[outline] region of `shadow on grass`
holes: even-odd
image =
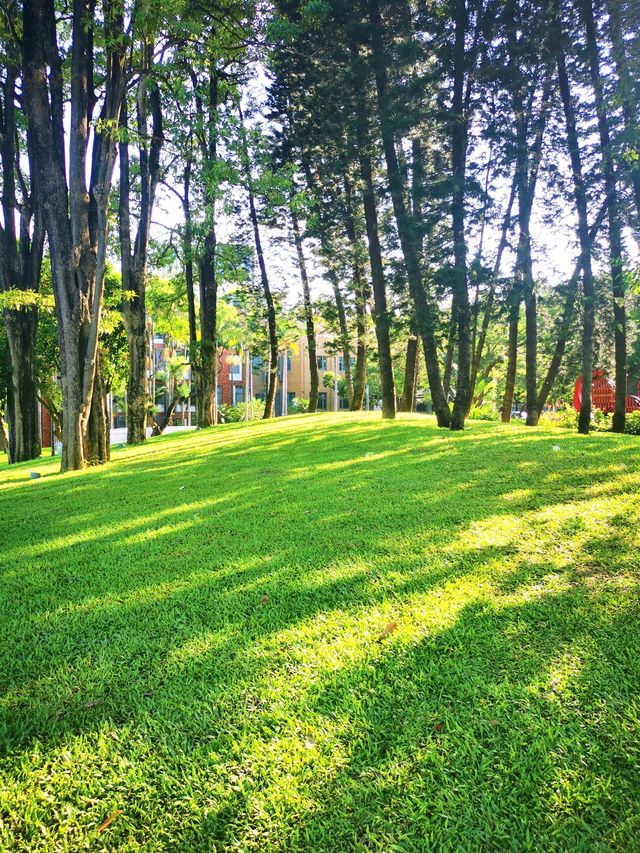
[[[184,850],[251,839],[257,849],[375,849],[380,839],[416,850],[454,842],[473,847],[509,847],[508,838],[550,840],[559,826],[587,845],[624,825],[630,838],[631,768],[615,759],[631,739],[624,734],[633,686],[640,687],[637,666],[621,652],[638,627],[636,617],[618,612],[636,590],[634,577],[608,584],[619,573],[633,573],[635,549],[623,521],[636,507],[632,487],[639,468],[634,444],[563,439],[561,453],[550,450],[557,436],[480,428],[454,438],[413,419],[375,429],[358,419],[320,427],[317,418],[283,430],[269,426],[176,437],[131,453],[102,470],[7,487],[0,495],[5,525],[0,533],[2,599],[0,744],[14,775],[35,749],[50,760],[69,744],[113,728],[134,733],[176,775],[211,773],[212,761],[225,781],[214,805],[195,813],[180,839]],[[279,739],[300,739],[305,724],[326,732],[327,744],[311,744],[297,771],[301,805],[280,812],[287,768],[250,772],[252,763]],[[589,696],[615,710],[601,737],[617,740],[614,747],[590,754],[586,744],[597,715]],[[620,792],[613,802],[595,762],[604,758]],[[550,683],[565,667],[571,687],[571,702]],[[605,680],[608,659],[627,693]],[[251,784],[231,784],[248,761]],[[400,633],[379,639],[385,624],[398,620]],[[314,751],[325,748],[319,773],[314,772]],[[594,535],[588,518],[597,511],[601,526]],[[259,801],[273,818],[255,818]],[[125,829],[143,843],[142,827]],[[614,507],[616,498],[627,501],[624,513]],[[140,823],[149,816],[139,804]]]

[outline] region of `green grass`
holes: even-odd
[[[408,415],[391,424],[362,416],[304,417],[170,437],[118,452],[108,467],[59,477],[54,459],[0,471],[0,848],[10,850],[347,851],[640,849],[640,635],[638,525],[640,510],[640,444],[638,438],[567,433],[474,423],[460,436],[438,431],[430,418]],[[120,810],[109,827],[98,832],[103,821]],[[28,481],[29,470],[40,470],[43,479]]]

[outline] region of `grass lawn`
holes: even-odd
[[[387,425],[376,415],[300,417],[153,440],[144,448],[119,450],[106,468],[57,477],[54,459],[0,471],[0,848],[10,850],[278,851],[569,850],[640,850],[640,624],[639,591],[640,439],[601,434],[586,438],[569,433],[474,423],[460,436],[438,431],[430,418],[409,415]],[[29,470],[40,470],[43,479],[28,481]]]

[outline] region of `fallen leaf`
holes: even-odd
[[[123,813],[123,810],[116,810],[102,823],[98,829],[98,832],[102,832],[108,828],[111,824],[119,815]]]
[[[499,723],[500,722],[496,719],[494,719],[489,721],[489,725],[493,727],[496,727]]]
[[[178,490],[184,490],[185,488],[185,486],[180,486]]]
[[[389,622],[385,627],[380,634],[378,639],[381,640],[385,639],[388,636],[395,632],[398,626],[396,622]]]
[[[93,700],[86,703],[85,704],[85,708],[91,708],[95,707],[99,704],[99,700]]]
[[[307,739],[305,743],[305,748],[307,749],[311,749],[315,748],[316,744],[313,740]]]
[[[143,693],[143,696],[148,698],[149,697],[153,696],[153,692],[152,690],[148,690]]]
[[[439,732],[440,731],[444,728],[444,722],[439,722],[434,726],[434,730]]]
[[[261,605],[265,605],[270,602],[270,598],[268,594],[264,594],[266,595],[263,595],[260,601]]]

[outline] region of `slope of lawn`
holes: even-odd
[[[144,448],[119,450],[106,468],[61,476],[53,459],[0,471],[0,849],[13,850],[137,850],[214,851],[627,850],[640,848],[640,623],[639,592],[640,439],[600,434],[587,439],[567,433],[474,423],[461,436],[439,432],[430,418],[410,415],[385,425],[374,415],[301,417],[154,440]],[[44,476],[29,482],[31,469]]]

